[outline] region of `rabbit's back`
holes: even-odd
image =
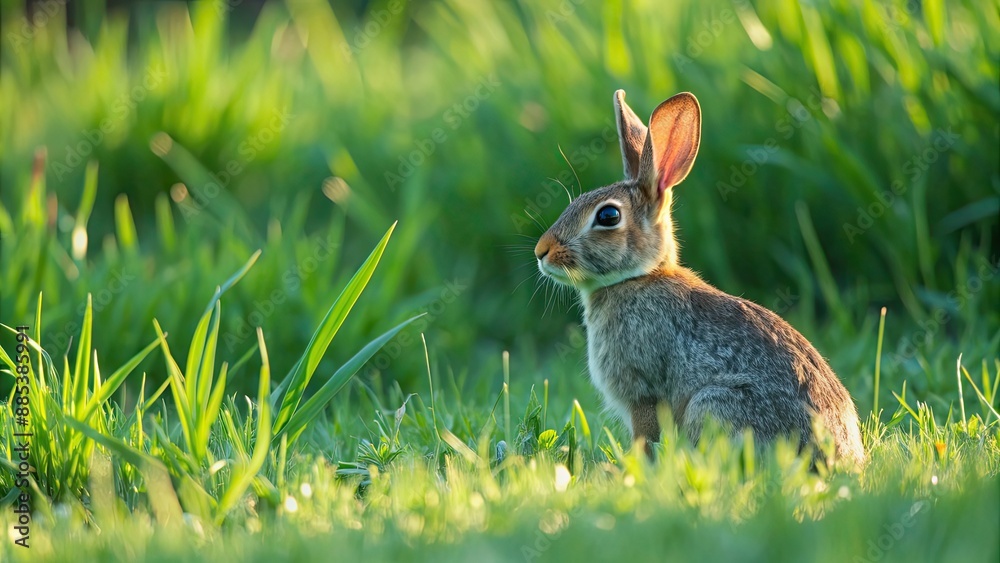
[[[647,402],[668,403],[678,424],[701,424],[694,420],[702,400],[720,395],[711,412],[738,428],[751,427],[765,441],[778,435],[796,433],[805,441],[811,438],[812,415],[816,413],[833,436],[839,452],[857,458],[862,450],[857,418],[852,399],[824,359],[800,333],[774,313],[754,303],[727,294],[707,284],[689,270],[678,267],[669,272],[659,271],[609,286],[585,296],[585,321],[587,326],[590,372],[596,386],[609,398],[609,405],[623,415],[629,405]],[[730,401],[721,399],[722,392],[730,393]]]

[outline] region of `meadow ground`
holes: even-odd
[[[604,560],[887,561],[997,561],[1000,557],[1000,161],[1000,15],[989,1],[616,3],[479,1],[324,3],[290,0],[283,2],[140,3],[119,9],[60,2],[0,3],[0,430],[0,561]],[[858,473],[810,464],[785,442],[758,451],[750,434],[731,439],[714,430],[692,445],[667,424],[653,463],[633,453],[622,425],[606,416],[587,376],[579,307],[572,295],[537,280],[531,246],[572,195],[622,176],[610,103],[618,87],[641,116],[677,90],[696,92],[704,113],[702,149],[692,174],[678,190],[676,210],[683,260],[716,286],[774,309],[814,343],[844,381],[861,413],[868,464]]]

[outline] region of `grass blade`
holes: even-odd
[[[191,409],[185,387],[184,377],[171,353],[165,336],[158,323],[154,318],[154,326],[163,352],[168,374],[168,379],[174,400],[177,413],[188,448],[189,453],[194,451],[193,437],[191,425]]]
[[[320,390],[303,404],[301,408],[295,410],[287,425],[280,429],[275,431],[276,438],[286,433],[290,436],[289,442],[293,442],[309,422],[316,418],[329,402],[350,380],[357,371],[383,346],[405,327],[415,320],[424,315],[418,315],[401,323],[367,344],[347,362],[337,370],[331,378],[322,386]]]
[[[84,423],[78,420],[69,417],[65,417],[65,421],[69,426],[78,431],[99,444],[107,448],[129,463],[138,468],[142,468],[147,465],[163,465],[159,460],[130,446],[124,442],[116,438],[104,434]]]
[[[72,237],[72,252],[74,260],[83,261],[86,257],[88,242],[87,224],[91,215],[96,197],[98,176],[98,161],[89,161],[86,169],[84,185],[80,203],[75,220]]]
[[[257,333],[262,362],[257,403],[258,413],[256,436],[254,451],[249,463],[232,479],[229,487],[219,501],[215,520],[217,525],[221,524],[228,512],[250,486],[266,460],[270,450],[271,432],[271,415],[269,398],[270,386],[270,365],[262,330],[258,326]]]
[[[227,376],[228,364],[223,364],[218,380],[204,409],[203,409],[201,418],[197,420],[197,434],[199,451],[203,454],[207,453],[208,444],[211,432],[211,426],[217,420],[225,394],[225,389],[227,381]]]
[[[138,254],[136,227],[126,194],[121,194],[115,199],[114,211],[115,221],[119,247],[127,254]]]
[[[185,391],[192,408],[191,417],[199,418],[200,404],[198,397],[200,374],[206,339],[212,315],[211,311],[206,311],[200,319],[191,340],[184,372],[185,380]],[[212,301],[216,301],[215,296]]]
[[[584,437],[587,441],[590,448],[593,449],[593,442],[589,425],[585,414],[578,400],[574,398],[573,405],[573,411],[574,415],[579,417],[582,432]]]
[[[198,384],[196,388],[197,403],[199,412],[203,413],[207,411],[213,384],[216,352],[220,325],[221,307],[220,302],[216,301],[211,327],[206,339],[202,354],[201,363],[198,373]]]
[[[396,224],[393,223],[375,248],[344,289],[318,327],[303,354],[275,391],[275,397],[285,390],[275,422],[274,430],[277,435],[291,419],[297,408],[313,374],[335,335],[368,282],[378,264]]]
[[[879,414],[879,400],[880,374],[882,352],[886,312],[886,307],[881,307],[876,354],[876,361],[874,379],[873,405],[872,412],[877,418]]]
[[[65,377],[72,378],[72,405],[75,413],[81,411],[85,405],[88,379],[89,379],[92,335],[92,296],[88,294],[86,306],[77,351],[77,356],[74,370],[72,375],[66,373]]]
[[[155,340],[109,376],[103,383],[99,390],[95,391],[88,402],[86,407],[79,419],[86,422],[96,409],[107,401],[111,396],[120,386],[131,372],[147,357],[149,353],[159,345],[159,340]]]
[[[229,289],[245,276],[245,275],[255,263],[260,256],[262,251],[258,248],[243,266],[220,286],[217,288],[215,293],[205,310],[205,314],[211,312],[219,298]]]

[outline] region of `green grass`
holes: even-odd
[[[1000,364],[974,377],[963,368],[958,382],[981,398],[976,409],[938,417],[926,403],[914,402],[902,389],[886,422],[870,417],[863,431],[870,462],[859,474],[822,465],[810,471],[811,454],[798,455],[794,443],[781,441],[760,456],[749,434],[734,440],[708,431],[698,445],[689,444],[669,423],[654,464],[638,449],[630,453],[595,411],[588,414],[578,403],[560,405],[547,397],[571,395],[545,381],[541,394],[500,385],[468,387],[428,365],[436,393],[406,397],[398,387],[385,392],[386,403],[365,386],[334,400],[332,409],[312,412],[303,441],[271,438],[269,366],[264,335],[259,333],[262,362],[257,399],[241,409],[234,396],[210,408],[182,408],[185,389],[200,389],[198,372],[168,380],[175,402],[126,414],[102,387],[123,378],[107,377],[87,377],[85,364],[58,377],[47,361],[47,378],[31,373],[35,509],[30,552],[4,544],[8,554],[33,560],[306,560],[335,554],[339,558],[545,559],[630,557],[649,561],[698,553],[711,559],[815,560],[994,560],[998,547],[993,536],[1000,519],[996,502],[1000,493],[1000,417],[994,407]],[[97,408],[59,407],[60,400],[92,379],[95,390],[83,402]],[[0,411],[0,424],[9,438],[15,429],[12,406]],[[207,430],[202,447],[191,447],[190,427]],[[358,424],[358,411],[375,414],[366,428]],[[7,529],[13,525],[9,508],[0,517]],[[217,324],[197,338],[216,339]],[[0,481],[13,495],[12,472]],[[189,424],[168,421],[188,414]],[[5,465],[14,453],[7,441]]]
[[[74,2],[70,32],[61,8],[26,29],[19,2],[0,1],[0,324],[29,326],[33,441],[31,550],[0,541],[0,560],[115,560],[509,559],[904,560],[997,561],[1000,476],[1000,260],[1000,128],[1000,16],[991,2],[976,1],[615,3],[451,1],[357,7],[290,0],[265,4],[259,15],[217,9],[225,3],[136,5],[127,12]],[[530,247],[565,204],[565,188],[574,193],[621,177],[609,98],[621,86],[641,116],[677,90],[695,92],[704,112],[703,151],[676,199],[683,260],[715,285],[776,310],[815,343],[844,381],[861,411],[870,463],[859,475],[808,466],[783,443],[757,455],[749,435],[733,441],[713,434],[692,446],[668,426],[655,465],[631,454],[622,426],[607,418],[587,377],[579,308],[568,294],[537,290]],[[0,526],[11,531],[16,462],[15,336],[0,327]]]

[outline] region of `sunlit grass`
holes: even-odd
[[[366,13],[309,2],[268,3],[249,29],[242,11],[219,11],[216,3],[156,5],[130,14],[83,10],[84,27],[65,41],[58,10],[31,38],[0,55],[3,269],[4,313],[26,319],[40,290],[51,296],[47,325],[62,352],[87,292],[107,291],[94,318],[109,329],[95,336],[107,359],[122,363],[143,341],[125,309],[182,329],[174,335],[187,340],[206,293],[256,249],[264,249],[260,264],[234,292],[220,322],[243,345],[259,323],[281,349],[301,347],[321,318],[330,288],[344,283],[352,271],[342,263],[365,255],[354,239],[381,236],[386,225],[401,221],[382,276],[391,299],[362,298],[356,320],[373,335],[378,318],[401,321],[425,310],[452,282],[467,288],[430,320],[457,363],[486,363],[512,344],[522,349],[563,344],[577,317],[567,302],[534,294],[529,241],[543,230],[525,213],[551,223],[565,204],[562,181],[572,193],[620,178],[609,98],[621,86],[643,116],[669,94],[688,89],[699,97],[705,117],[701,155],[675,206],[683,260],[723,289],[779,309],[827,354],[853,390],[870,376],[873,339],[853,337],[874,328],[880,307],[887,306],[887,355],[894,355],[928,323],[947,315],[946,324],[883,376],[898,387],[903,368],[922,392],[941,393],[935,374],[949,367],[958,351],[934,354],[952,335],[989,334],[960,350],[977,359],[996,346],[997,300],[990,292],[962,290],[994,271],[1000,200],[996,168],[1000,21],[982,2],[926,3],[926,11],[900,1],[812,5],[772,2],[639,3],[609,20],[599,3],[547,2],[525,4],[446,2],[406,6],[395,13],[376,3]],[[419,347],[412,344],[380,374],[411,383],[423,380]],[[16,35],[21,15],[7,5],[3,36]],[[266,303],[275,290],[288,298],[276,315]],[[224,360],[236,361],[235,346],[223,345]],[[287,370],[294,358],[276,357],[276,367]],[[520,254],[502,251],[511,244],[524,244]],[[19,221],[48,229],[29,233]],[[108,133],[88,139],[106,121]],[[368,339],[345,335],[357,347]]]
[[[78,431],[92,453],[89,463],[80,465],[81,495],[39,491],[30,553],[4,546],[12,555],[40,560],[86,557],[104,560],[295,560],[333,549],[341,556],[391,558],[401,550],[419,549],[420,557],[559,558],[622,554],[648,561],[695,551],[713,557],[733,557],[749,549],[767,560],[813,558],[834,561],[867,556],[870,541],[895,561],[910,558],[989,560],[997,546],[987,538],[998,522],[996,477],[1000,471],[1000,422],[993,407],[1000,366],[979,385],[965,372],[966,385],[986,386],[981,412],[936,419],[930,407],[898,395],[890,421],[868,420],[863,433],[870,461],[859,474],[822,465],[811,469],[811,454],[799,455],[793,442],[780,441],[761,452],[746,435],[735,440],[708,430],[699,445],[689,444],[668,421],[655,461],[619,442],[615,424],[591,436],[595,414],[576,407],[558,414],[532,390],[512,389],[515,431],[508,432],[488,386],[469,388],[460,407],[392,391],[386,397],[390,405],[371,404],[375,416],[366,429],[351,421],[356,400],[335,400],[333,409],[313,420],[302,447],[289,447],[286,441],[270,443],[259,424],[267,425],[268,395],[268,364],[261,334],[262,367],[257,401],[234,398],[209,415],[211,469],[186,454],[185,436],[159,407],[144,426],[141,415],[124,419],[114,401],[102,407],[99,422],[91,427],[71,412],[49,413]],[[354,454],[332,440],[348,427],[362,434]],[[59,437],[39,434],[32,455],[60,450]],[[12,410],[0,410],[3,427],[13,428]],[[40,466],[41,489],[51,491],[49,477]],[[34,389],[34,398],[59,394],[45,389]],[[242,481],[251,494],[229,492]],[[248,463],[251,446],[255,460],[241,472],[235,464]],[[640,539],[656,533],[667,535],[652,543]],[[115,492],[112,500],[95,496],[96,491]],[[431,371],[439,386],[447,375]]]

